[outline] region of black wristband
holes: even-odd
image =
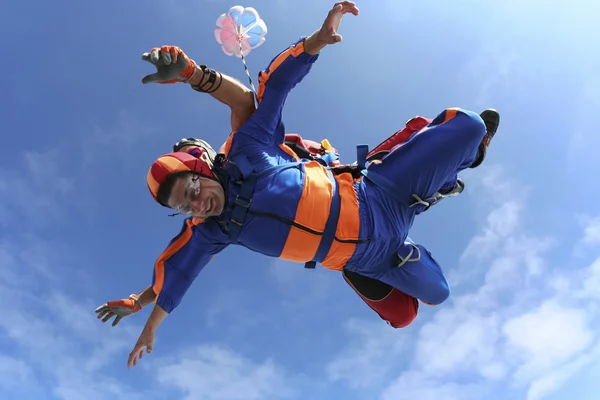
[[[222,82],[222,77],[221,73],[209,68],[205,65],[201,65],[199,66],[203,73],[203,75],[198,85],[191,85],[192,89],[204,93],[212,93],[217,90],[220,86]],[[209,75],[208,80],[202,84],[204,77],[208,73]],[[218,82],[216,81],[218,77]]]

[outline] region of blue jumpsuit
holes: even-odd
[[[258,108],[240,129],[230,135],[225,146],[227,161],[219,174],[225,189],[227,204],[221,215],[203,220],[189,218],[185,220],[182,229],[156,261],[153,278],[153,287],[159,306],[169,313],[176,308],[199,273],[212,258],[230,245],[240,245],[265,255],[297,262],[317,261],[326,268],[339,271],[345,268],[386,283],[409,295],[430,304],[441,304],[449,295],[448,285],[440,267],[426,248],[411,242],[407,235],[415,216],[427,208],[425,204],[415,202],[414,194],[421,199],[427,199],[441,189],[455,187],[458,172],[472,164],[485,131],[484,123],[476,113],[460,109],[446,109],[407,142],[392,151],[379,162],[370,163],[359,178],[349,172],[334,173],[316,161],[300,160],[284,143],[285,129],[282,120],[282,111],[288,94],[307,74],[318,57],[304,52],[304,39],[300,39],[273,59],[267,68],[259,74]]]

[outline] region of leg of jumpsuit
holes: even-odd
[[[414,216],[424,211],[427,207],[417,202],[413,194],[424,200],[432,196],[438,191],[455,187],[457,180],[457,174],[471,165],[475,159],[480,144],[486,132],[485,125],[479,115],[470,111],[459,109],[448,109],[439,114],[428,126],[411,138],[408,142],[391,152],[378,163],[370,163],[365,176],[379,182],[383,181],[385,187],[379,186],[385,194],[394,198],[397,212],[405,214],[405,219],[411,221]],[[448,284],[439,265],[428,250],[422,245],[414,244],[409,238],[398,251],[402,263],[398,264],[398,258],[394,257],[372,277],[390,285],[399,290],[428,304],[439,304],[446,300],[449,295]]]

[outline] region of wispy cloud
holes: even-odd
[[[78,142],[83,155],[82,164],[85,167],[100,160],[103,162],[110,157],[118,157],[120,163],[124,163],[128,165],[134,161],[132,155],[137,153],[146,147],[145,142],[149,140],[153,137],[158,138],[157,133],[166,126],[164,121],[156,121],[154,124],[142,119],[134,113],[122,109],[115,117],[114,120],[108,119],[105,124],[90,126],[88,130],[81,135]],[[173,142],[179,139],[169,132]],[[165,152],[170,149],[166,146]]]
[[[23,152],[18,164],[0,166],[0,195],[3,199],[3,211],[1,216],[3,224],[17,223],[25,218],[27,222],[38,225],[55,221],[64,216],[65,209],[59,206],[57,199],[68,200],[67,195],[73,192],[73,182],[72,178],[63,173],[66,158],[62,156],[60,148],[54,148],[42,152],[30,150]]]
[[[289,384],[286,374],[283,369],[270,360],[255,362],[221,346],[204,345],[187,349],[171,360],[162,360],[156,371],[158,383],[176,388],[183,395],[182,399],[223,400],[258,400],[268,398],[286,399],[295,394]]]
[[[30,384],[34,382],[52,382],[48,387],[59,399],[104,399],[111,396],[140,397],[120,382],[111,370],[116,355],[121,356],[135,338],[131,329],[110,330],[98,323],[91,311],[97,306],[84,297],[77,297],[67,293],[64,288],[73,283],[64,278],[69,276],[72,268],[61,265],[49,265],[48,260],[40,255],[35,259],[28,259],[20,256],[28,251],[28,247],[3,238],[0,244],[4,255],[0,270],[2,276],[11,275],[22,279],[0,282],[0,303],[7,305],[0,320],[0,332],[18,355],[20,361],[13,373],[17,373]],[[45,279],[45,275],[37,273],[42,265],[56,275],[57,279]],[[37,247],[50,247],[40,239],[35,244],[32,236],[27,241]]]
[[[346,333],[350,339],[342,350],[333,356],[326,368],[328,379],[335,381],[342,381],[352,389],[361,389],[384,383],[389,377],[390,372],[404,365],[402,354],[410,344],[410,339],[403,335],[399,335],[397,331],[378,320],[363,320],[351,319],[345,325]]]
[[[27,384],[31,384],[33,373],[32,367],[23,361],[17,358],[4,355],[0,355],[0,387],[6,389],[14,390]]]
[[[581,239],[581,244],[587,246],[595,246],[600,244],[600,216],[594,217],[584,216],[580,219],[583,225],[583,236]]]

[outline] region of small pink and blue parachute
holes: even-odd
[[[230,8],[228,12],[220,15],[216,23],[216,28],[214,32],[217,41],[221,46],[226,55],[234,55],[239,58],[247,56],[251,51],[264,43],[267,32],[267,27],[254,8],[250,7],[235,6]]]

